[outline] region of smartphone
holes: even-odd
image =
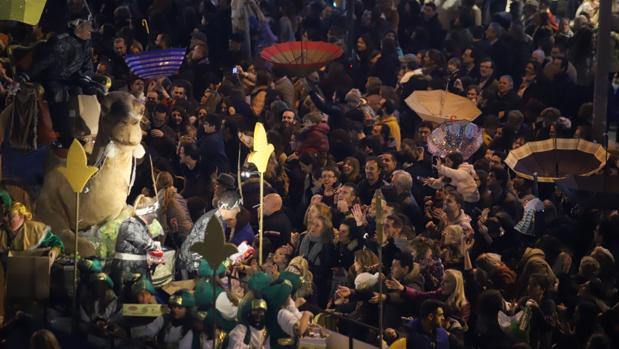
[[[232,74],[237,75],[238,73],[238,69],[239,68],[235,67],[233,68],[232,69]]]

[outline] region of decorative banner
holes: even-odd
[[[215,271],[220,264],[230,256],[237,252],[237,248],[234,244],[226,243],[223,229],[219,221],[216,217],[212,217],[206,226],[204,240],[203,242],[198,242],[191,246],[190,250],[201,255],[211,267]]]
[[[123,304],[122,311],[122,315],[126,317],[157,317],[166,314],[168,311],[168,307],[164,305],[156,304]]]
[[[125,61],[133,74],[139,76],[140,78],[147,79],[163,77],[167,77],[176,74],[182,64],[185,57],[186,48],[174,48],[170,49],[149,51],[132,55],[127,55]]]
[[[74,193],[81,193],[89,179],[99,170],[95,167],[89,166],[87,164],[87,159],[85,151],[81,144],[75,138],[69,149],[65,167],[59,167],[58,169],[68,181]]]
[[[264,173],[266,170],[270,156],[274,150],[274,146],[268,142],[265,129],[262,123],[258,122],[255,126],[253,140],[253,152],[249,154],[248,158],[248,162],[252,163],[256,165],[257,169],[260,173]]]
[[[0,0],[0,20],[12,20],[28,24],[33,26],[38,24],[47,0]]]

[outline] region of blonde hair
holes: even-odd
[[[332,215],[331,210],[328,205],[325,204],[321,202],[319,203],[310,205],[308,208],[305,213],[304,220],[304,224],[307,228],[309,213],[311,209],[314,209],[318,211],[317,213],[319,217],[323,217],[330,222],[332,222]]]
[[[461,272],[457,270],[453,269],[446,269],[445,272],[445,277],[450,276],[454,278],[456,286],[453,292],[448,296],[447,303],[452,306],[456,307],[460,312],[468,302],[465,294],[463,277]]]
[[[11,206],[11,212],[15,212],[24,217],[25,220],[31,220],[32,218],[32,214],[30,211],[23,203],[19,202],[14,202]]]
[[[134,215],[137,215],[137,210],[149,207],[157,202],[155,198],[149,197],[142,194],[140,194],[136,199],[133,206],[134,210]]]
[[[305,297],[311,295],[313,292],[313,275],[309,268],[309,263],[304,257],[300,256],[295,256],[289,263],[285,270],[293,273],[298,275],[302,278],[303,282],[303,286],[297,291],[297,297]]]

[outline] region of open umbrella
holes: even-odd
[[[443,90],[433,90],[431,91],[415,91],[405,99],[406,104],[414,111],[418,114],[420,118],[426,121],[430,121],[436,123],[442,123],[448,121],[462,120],[469,121],[474,120],[482,113],[473,102],[466,98]]]
[[[610,176],[602,174],[603,175],[585,176],[569,176],[556,182],[559,187],[568,197],[572,201],[589,208],[608,209],[617,208],[619,201],[619,176]]]
[[[184,59],[186,48],[174,48],[170,49],[149,51],[127,56],[125,60],[132,73],[144,79],[149,79],[153,78],[166,77],[177,73]]]
[[[603,168],[606,162],[607,152],[601,145],[579,139],[556,138],[541,141],[529,142],[518,148],[511,151],[505,160],[506,164],[519,176],[532,180],[536,177],[539,182],[553,183],[570,175],[588,176]]]
[[[299,76],[305,76],[309,74],[341,56],[343,52],[342,48],[334,44],[316,41],[295,41],[276,44],[265,48],[261,53],[261,57],[267,61],[275,65],[283,68],[290,73]]]
[[[482,131],[477,125],[467,121],[454,121],[441,124],[438,128],[434,129],[428,138],[428,148],[429,152],[436,156],[444,157],[450,153],[460,152],[466,160],[478,150],[483,142]]]
[[[0,20],[11,20],[33,25],[37,25],[40,19],[41,15],[46,3],[46,0],[0,0]]]

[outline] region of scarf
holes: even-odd
[[[320,266],[320,254],[322,250],[323,246],[323,242],[322,237],[313,237],[308,231],[307,235],[301,242],[299,250],[301,256],[303,256],[312,264],[316,266]],[[310,242],[314,244],[310,249]]]

